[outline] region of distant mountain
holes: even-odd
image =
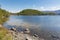
[[[60,15],[60,10],[56,10],[54,11],[42,11],[45,12],[53,12],[57,15]]]
[[[55,13],[60,15],[60,10],[57,10],[53,12],[55,12]]]

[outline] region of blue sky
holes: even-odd
[[[51,11],[52,9],[52,11],[57,10],[59,10],[60,8],[60,0],[0,0],[1,8],[2,8],[11,12],[18,12],[24,9],[33,9],[40,10],[44,11],[47,10]]]

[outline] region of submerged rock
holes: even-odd
[[[13,27],[9,30],[16,31],[16,28]]]
[[[60,39],[59,37],[55,35],[51,35],[52,38],[55,38]]]
[[[36,34],[33,35],[36,37],[38,37],[38,35]]]
[[[18,32],[12,31],[12,34],[13,40],[41,40],[37,37],[33,37],[32,35],[26,34],[22,31],[23,32]],[[28,29],[27,28],[27,30],[28,30]]]
[[[30,33],[30,31],[27,27],[24,31],[24,33]]]

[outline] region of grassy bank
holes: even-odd
[[[0,27],[0,40],[12,40],[12,36],[6,28]]]
[[[10,14],[9,12],[3,9],[0,9],[0,24],[2,24],[7,21]]]

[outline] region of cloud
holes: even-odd
[[[60,10],[60,7],[54,7],[56,6],[50,7],[46,7],[42,6],[40,7],[36,7],[36,5],[33,5],[33,9],[36,9],[42,11],[49,11]]]
[[[34,9],[42,11],[51,11],[60,10],[60,7],[46,7],[40,6],[42,7],[36,7],[36,5],[33,5],[33,7],[31,9]],[[15,13],[20,11],[24,9],[29,9],[31,8],[24,8],[22,9],[21,9],[17,10],[19,9],[15,10],[9,10],[10,12]]]
[[[46,7],[48,8],[42,7],[38,8],[41,9],[43,11],[48,10],[49,11],[60,10],[60,7],[48,7],[50,8]]]

